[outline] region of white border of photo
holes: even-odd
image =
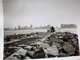
[[[3,33],[4,35],[3,30],[3,9],[2,0],[0,0],[0,60],[3,60]]]
[[[4,47],[3,43],[4,45],[4,39],[3,41],[4,37],[3,39],[4,33],[3,29],[4,25],[4,21],[3,10],[2,0],[0,0],[0,60],[3,60],[3,53],[4,49],[3,45]],[[63,59],[68,60],[80,60],[80,56],[74,56],[70,57],[66,57],[54,58],[50,58],[38,59],[32,59],[35,60],[65,60]],[[78,10],[77,14],[77,18],[76,16],[77,20],[75,21],[79,22],[77,24],[78,28],[78,32],[79,44],[79,49],[80,47],[80,33],[79,35],[80,31],[80,19],[79,21],[80,17],[79,18],[80,14],[79,16],[80,11],[79,13],[80,10],[78,8],[77,12]],[[76,7],[79,8],[79,7],[80,6]]]

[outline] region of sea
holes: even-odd
[[[4,31],[4,35],[8,35],[19,34],[26,34],[38,32],[47,32],[47,29],[34,29],[30,30],[6,30]]]
[[[5,30],[4,32],[4,36],[7,35],[20,34],[24,34],[36,32],[47,32],[48,29],[35,29],[31,30]],[[56,32],[67,32],[76,33],[77,35],[77,28],[59,28],[61,29],[57,29]]]
[[[58,32],[69,32],[77,34],[77,28],[61,28],[56,30]]]

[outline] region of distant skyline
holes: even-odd
[[[49,25],[58,26],[58,27],[62,24],[77,24],[77,20],[76,17],[77,11],[76,6],[77,8],[77,2],[79,1],[75,0],[15,0],[13,1],[9,0],[5,0],[7,1],[3,1],[4,18],[4,27],[9,27],[13,28],[19,26],[17,25],[24,26],[28,26],[33,25],[35,27],[39,26],[38,27],[42,25],[42,26],[47,25]]]
[[[18,28],[19,26],[22,27],[31,27],[31,24],[30,26],[23,26],[19,25],[13,28]],[[49,26],[47,25],[42,25],[38,26],[35,26],[38,27]],[[34,29],[35,27],[33,25],[32,26]],[[11,28],[9,27],[3,27],[6,28]],[[50,24],[50,26],[51,26],[51,25]]]

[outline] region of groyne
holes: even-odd
[[[16,51],[16,52],[11,55],[7,58],[5,58],[5,60],[14,59],[14,60],[17,59],[15,60],[22,59],[30,59],[43,58],[47,58],[58,57],[62,57],[75,56],[79,55],[79,50],[78,39],[78,35],[73,33],[67,32],[55,32],[51,33],[46,33],[46,36],[44,33],[45,36],[35,39],[33,39],[35,40],[27,45],[21,45],[19,49],[17,50]],[[25,40],[25,42],[29,42],[27,41]],[[23,41],[22,39],[21,42]]]

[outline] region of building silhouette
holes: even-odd
[[[73,24],[61,24],[61,28],[77,28],[77,25]]]

